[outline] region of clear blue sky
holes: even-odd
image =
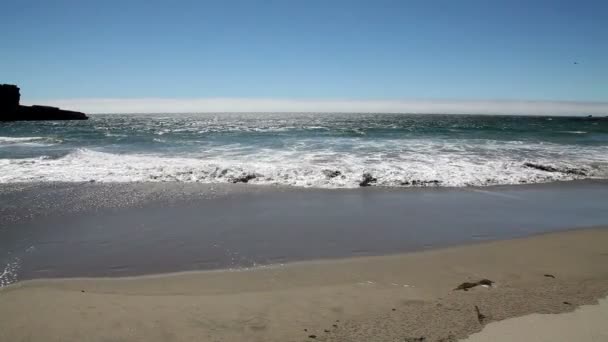
[[[243,97],[258,98],[369,99],[498,99],[608,101],[608,1],[494,1],[490,0],[408,1],[302,1],[171,1],[3,0],[0,14],[0,83],[19,83],[25,98],[44,99],[165,97],[170,98]]]

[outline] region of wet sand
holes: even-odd
[[[393,189],[371,188],[341,190],[301,189],[267,186],[166,183],[129,183],[13,184],[0,186],[0,274],[9,270],[0,283],[39,278],[60,277],[127,276],[181,271],[237,268],[310,260],[393,254],[526,236],[555,231],[608,224],[608,182],[586,181],[535,185],[453,189],[433,188],[411,189]]]
[[[558,313],[572,311],[580,305],[593,304],[608,294],[608,228],[595,228],[540,235],[521,239],[488,242],[465,246],[396,255],[294,263],[287,265],[236,271],[212,271],[126,278],[37,280],[20,282],[0,289],[0,341],[313,341],[454,341],[479,331],[488,323],[533,313]],[[495,282],[493,287],[476,286],[468,291],[454,290],[460,283],[477,281],[485,277]],[[593,331],[602,320],[588,320],[587,330]]]

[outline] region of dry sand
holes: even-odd
[[[536,313],[547,314],[573,311],[580,305],[593,304],[608,294],[608,228],[597,228],[536,236],[529,238],[400,255],[308,262],[241,271],[213,271],[114,279],[78,279],[26,281],[0,289],[0,341],[352,341],[454,341],[479,331],[490,322]],[[463,282],[483,279],[495,280],[495,286],[488,288],[479,286],[465,292],[453,289]],[[510,324],[507,331],[523,326],[524,321],[507,321],[489,327],[487,334],[476,338],[506,334],[497,328]],[[586,329],[594,331],[602,321],[590,320]],[[567,318],[558,325],[575,324],[573,319]],[[596,316],[605,310],[585,314]]]

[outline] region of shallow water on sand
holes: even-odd
[[[30,278],[89,276],[119,276],[180,271],[230,268],[236,269],[303,260],[398,253],[480,241],[518,237],[552,231],[608,224],[608,182],[585,181],[554,184],[455,189],[389,189],[371,188],[340,191],[317,189],[274,188],[245,185],[215,186],[183,183],[67,184],[25,186],[20,190],[2,188],[0,230],[0,272],[4,269],[2,284]]]

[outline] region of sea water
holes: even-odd
[[[86,121],[64,121],[0,123],[0,183],[25,182],[160,182],[167,181],[213,183],[245,183],[327,188],[352,188],[364,185],[389,187],[442,186],[454,187],[533,183],[592,178],[608,178],[608,118],[460,115],[248,113],[207,113],[203,114],[126,115],[115,114],[93,115]]]

